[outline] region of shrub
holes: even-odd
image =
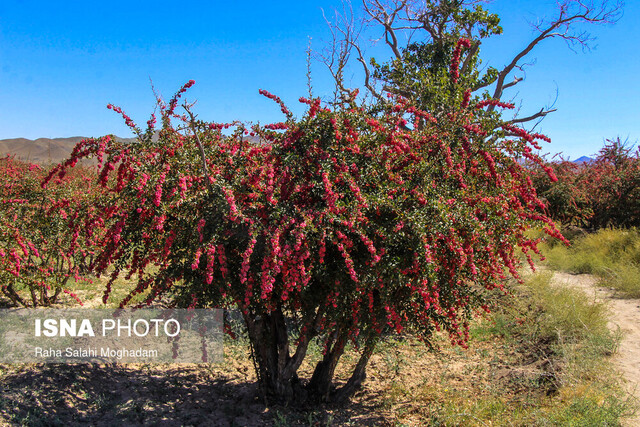
[[[548,178],[547,171],[535,164],[531,164],[531,176],[537,193],[545,202],[549,216],[562,224],[583,227],[587,227],[589,219],[593,217],[593,209],[591,196],[587,190],[585,183],[585,171],[589,164],[579,164],[564,160],[546,163],[553,171],[558,181],[553,181]]]
[[[100,190],[92,187],[92,178],[86,169],[80,167],[67,176],[61,176],[45,190],[39,185],[46,173],[43,167],[19,161],[12,157],[0,158],[0,279],[2,293],[15,304],[31,307],[53,305],[62,291],[76,296],[67,289],[67,283],[70,279],[79,280],[93,252],[92,236],[84,232],[82,238],[78,229],[78,220],[87,214],[91,217],[90,199],[99,196]],[[69,233],[69,226],[75,231]]]
[[[609,227],[640,227],[640,151],[634,151],[626,143],[618,139],[607,140],[594,161],[578,164],[566,161],[550,162],[545,165],[554,171],[558,181],[552,182],[546,178],[546,171],[538,165],[531,166],[533,180],[537,193],[546,201],[548,214],[555,220],[567,225],[575,225],[593,230]]]
[[[348,102],[328,108],[318,99],[299,99],[309,107],[303,118],[295,119],[281,100],[265,91],[260,92],[278,103],[286,118],[285,122],[247,128],[241,124],[221,124],[198,121],[186,102],[180,115],[176,110],[182,94],[195,82],[190,81],[167,103],[157,101],[163,127],[156,133],[154,115],[143,133],[119,107],[114,107],[138,136],[140,142],[125,144],[108,137],[81,141],[71,159],[51,171],[48,180],[64,172],[80,158],[94,155],[102,159],[98,182],[114,198],[95,200],[105,231],[101,249],[91,267],[98,274],[111,275],[103,299],[108,299],[111,285],[120,274],[137,278],[137,288],[120,304],[124,306],[136,294],[148,291],[147,304],[164,297],[170,304],[183,307],[239,307],[245,321],[260,384],[267,394],[282,400],[304,398],[341,400],[350,396],[364,380],[366,364],[381,334],[409,328],[426,342],[435,329],[447,330],[453,343],[465,345],[470,315],[483,304],[486,290],[502,289],[508,274],[518,277],[518,247],[529,256],[538,243],[524,235],[532,225],[545,225],[547,233],[561,238],[552,221],[536,212],[542,206],[517,155],[540,161],[528,147],[541,137],[504,123],[517,138],[487,138],[495,131],[496,120],[482,120],[484,108],[491,105],[510,106],[496,101],[471,101],[468,93],[453,75],[447,92],[450,112],[437,119],[397,96],[391,108],[374,113],[355,102],[355,92]],[[335,370],[349,340],[362,350],[349,381],[336,391],[332,383]],[[304,388],[296,373],[313,339],[324,345],[324,354]],[[454,60],[469,42],[460,41]]]
[[[618,138],[614,140],[607,140],[594,162],[587,167],[584,181],[587,191],[591,196],[593,215],[590,219],[589,226],[593,229],[608,227],[640,227],[640,150],[634,151]]]

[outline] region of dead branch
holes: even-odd
[[[506,65],[499,73],[493,95],[493,99],[501,99],[505,89],[514,85],[514,83],[505,84],[506,77],[518,66],[520,61],[526,56],[541,42],[546,39],[559,38],[564,40],[570,45],[580,44],[585,49],[593,38],[585,31],[574,32],[574,26],[580,23],[595,24],[610,24],[615,22],[620,18],[622,9],[622,1],[618,0],[612,4],[607,0],[603,0],[597,5],[594,0],[564,0],[558,4],[558,12],[555,19],[548,21],[541,21],[533,26],[540,33]],[[496,106],[490,106],[489,111],[493,110]]]
[[[370,19],[380,24],[384,29],[384,34],[385,42],[391,49],[397,60],[402,60],[398,39],[394,25],[403,11],[406,11],[408,0],[391,0],[388,8],[383,0],[363,0],[363,7],[366,13],[369,15]]]
[[[441,46],[453,37],[467,36],[473,43],[463,54],[460,72],[464,74],[471,71],[473,59],[477,57],[483,38],[500,32],[500,28],[490,20],[479,22],[459,18],[461,8],[471,10],[488,0],[429,1],[423,0],[362,0],[363,20],[356,23],[351,5],[346,3],[342,14],[336,14],[334,23],[327,20],[333,38],[329,47],[320,57],[330,71],[337,88],[336,100],[350,97],[351,92],[344,84],[344,73],[350,59],[355,59],[362,67],[364,74],[364,86],[377,100],[385,102],[382,92],[400,93],[401,89],[376,82],[359,39],[365,25],[382,29],[380,38],[390,50],[393,58],[402,62],[404,51],[412,38],[420,36],[423,43],[433,43]],[[515,86],[525,79],[522,75],[512,75],[519,70],[523,72],[526,65],[526,59],[543,40],[556,38],[563,40],[572,48],[578,46],[587,49],[595,38],[579,26],[586,25],[615,23],[622,14],[623,0],[558,0],[555,15],[550,19],[544,19],[532,25],[538,34],[502,68],[497,70],[496,74],[478,83],[473,91],[490,88],[494,100],[502,100],[505,90]],[[544,108],[535,114],[514,119],[509,123],[521,123],[542,118],[556,109]],[[496,106],[489,106],[488,111],[494,111]]]
[[[551,109],[545,110],[543,107],[540,111],[532,115],[525,117],[513,119],[508,121],[508,123],[513,124],[522,123],[534,120],[540,118],[544,117],[548,114],[557,111],[557,109]]]
[[[342,15],[335,11],[334,22],[330,21],[323,12],[323,16],[331,32],[331,41],[329,47],[316,56],[328,69],[336,85],[336,92],[334,98],[334,102],[338,102],[338,99],[351,98],[351,91],[344,86],[344,73],[351,57],[352,49],[357,45],[360,58],[362,55],[358,44],[358,40],[362,27],[357,27],[350,4],[344,6]]]

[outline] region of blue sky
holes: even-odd
[[[145,123],[153,109],[154,99],[149,80],[166,99],[191,78],[197,83],[188,93],[188,100],[198,100],[196,111],[202,119],[220,121],[240,120],[268,122],[280,119],[279,107],[258,94],[258,89],[266,89],[278,95],[298,113],[297,99],[307,94],[306,51],[310,36],[313,49],[321,51],[329,37],[322,10],[329,14],[340,1],[246,1],[242,2],[214,1],[169,2],[165,1],[117,1],[101,2],[13,0],[0,2],[0,139],[19,137],[34,139],[39,137],[98,136],[109,133],[131,136],[120,117],[105,108],[108,103],[119,105],[138,123]],[[544,146],[544,151],[574,157],[596,153],[604,139],[619,136],[634,142],[640,138],[640,85],[637,80],[640,66],[634,27],[640,20],[640,2],[628,1],[623,18],[615,26],[597,26],[589,29],[597,38],[592,51],[574,53],[560,40],[546,40],[529,57],[535,64],[527,68],[525,80],[512,92],[522,104],[522,114],[532,113],[554,101],[558,111],[547,117],[538,128],[550,136],[553,142]],[[501,66],[533,36],[527,21],[553,12],[554,0],[495,0],[487,7],[501,16],[505,34],[486,43],[482,55],[488,65]],[[312,63],[313,84],[316,95],[328,95],[331,89],[330,80],[321,63]],[[355,86],[359,81],[359,71],[355,68],[348,76]],[[373,56],[381,54],[373,48]]]

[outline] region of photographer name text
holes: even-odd
[[[158,350],[138,348],[139,349],[125,349],[127,348],[113,349],[108,347],[104,348],[75,348],[69,347],[62,349],[35,347],[34,352],[35,357],[40,358],[96,358],[100,357],[107,358],[114,358],[119,360],[125,358],[158,358]]]

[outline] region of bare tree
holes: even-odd
[[[547,21],[541,21],[534,26],[539,34],[523,49],[499,72],[493,94],[493,99],[501,99],[505,89],[514,86],[523,79],[516,78],[510,83],[505,83],[506,79],[526,56],[541,42],[546,39],[557,38],[565,40],[570,47],[578,45],[585,49],[589,48],[589,43],[595,39],[586,31],[577,31],[574,26],[579,23],[600,24],[610,24],[616,22],[622,14],[622,1],[611,3],[605,0],[597,4],[593,1],[571,0],[566,0],[558,3],[558,13],[554,19]],[[520,118],[512,122],[523,122],[533,120],[539,117],[543,117],[551,111],[542,110],[528,117]]]
[[[461,37],[469,38],[472,47],[465,51],[461,59],[460,74],[468,73],[479,51],[483,39],[492,35],[501,33],[498,17],[483,10],[481,6],[487,0],[362,0],[363,17],[359,24],[354,17],[350,5],[341,19],[330,24],[334,40],[330,50],[332,55],[326,55],[320,59],[329,67],[340,89],[349,93],[342,79],[347,62],[353,53],[363,69],[365,77],[364,85],[371,94],[381,101],[383,90],[403,94],[401,88],[393,87],[387,82],[374,82],[371,65],[366,59],[359,39],[363,26],[382,29],[381,39],[390,50],[395,61],[404,61],[404,53],[411,42],[416,40],[442,48]],[[473,87],[473,91],[486,90],[494,100],[502,100],[506,90],[515,86],[524,80],[523,73],[527,58],[537,45],[547,39],[562,39],[573,49],[577,47],[588,49],[594,38],[581,24],[613,24],[622,16],[623,0],[558,0],[554,17],[531,24],[538,34],[501,69],[492,69]],[[540,119],[555,110],[550,108],[542,108],[538,112],[511,120],[512,125]],[[496,106],[490,106],[488,111],[493,111]]]
[[[345,80],[344,73],[349,63],[354,47],[359,54],[358,60],[362,62],[364,59],[358,41],[362,28],[362,24],[357,24],[350,3],[344,2],[342,12],[335,11],[333,21],[329,20],[326,15],[324,17],[331,32],[331,39],[328,45],[323,51],[316,55],[319,60],[324,63],[331,74],[336,84],[334,96],[334,104],[344,99],[348,99],[352,97],[352,91],[345,86]],[[373,93],[377,94],[376,90],[370,82],[370,72],[365,62],[362,63],[366,72],[365,83],[365,87]]]

